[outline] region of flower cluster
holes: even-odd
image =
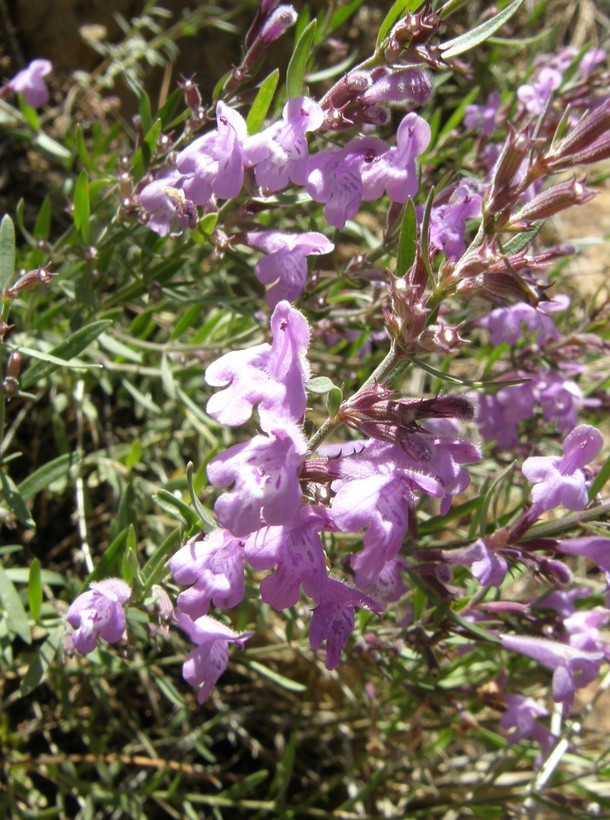
[[[160,237],[197,229],[202,213],[220,222],[211,240],[218,252],[244,245],[271,312],[269,342],[226,353],[206,366],[205,383],[214,389],[205,410],[218,425],[249,431],[209,461],[206,475],[215,492],[215,528],[190,538],[168,562],[173,581],[180,589],[172,619],[196,646],[184,661],[183,674],[203,703],[226,667],[231,643],[243,648],[252,633],[238,633],[209,612],[236,608],[246,597],[247,583],[257,583],[262,602],[281,611],[306,601],[310,610],[309,641],[314,652],[325,648],[327,669],[335,669],[354,629],[358,608],[380,615],[408,592],[407,576],[435,602],[421,618],[417,649],[433,657],[430,646],[452,633],[473,642],[470,625],[504,650],[522,655],[552,672],[553,697],[569,716],[577,689],[591,683],[609,654],[602,631],[609,613],[576,607],[577,596],[562,590],[528,604],[503,599],[514,569],[525,570],[536,580],[562,589],[574,579],[566,555],[592,560],[605,577],[610,601],[610,539],[598,534],[574,538],[544,534],[545,516],[559,508],[588,515],[594,465],[603,447],[602,433],[592,424],[579,424],[581,411],[602,406],[603,398],[584,394],[580,353],[608,352],[608,342],[591,333],[566,330],[571,300],[553,292],[544,272],[567,248],[542,248],[536,238],[542,221],[595,196],[580,176],[555,182],[552,175],[610,157],[610,98],[602,93],[604,54],[596,48],[582,55],[568,50],[537,62],[532,76],[517,89],[511,110],[494,91],[485,104],[466,107],[464,127],[477,132],[473,163],[432,193],[435,166],[418,165],[431,143],[434,128],[412,109],[430,100],[433,69],[467,71],[461,64],[445,58],[436,38],[442,15],[424,9],[394,22],[372,60],[347,72],[318,101],[304,95],[288,99],[279,115],[254,134],[238,91],[269,44],[296,21],[293,7],[263,2],[247,35],[242,62],[225,81],[215,107],[205,110],[193,79],[181,83],[190,112],[187,130],[164,150],[127,198],[127,208]],[[342,265],[338,237],[366,202],[386,201],[380,243],[346,265],[346,278],[373,285],[362,306],[335,317],[322,296],[315,306],[326,314],[316,323],[293,305],[307,289],[308,259],[333,254],[332,268]],[[359,338],[358,328],[370,322],[368,341],[353,357],[361,361],[378,345],[389,349],[384,359],[347,398],[331,383],[327,419],[311,436],[308,397],[319,393],[310,371],[310,347]],[[486,339],[491,370],[499,359],[503,367],[489,390],[469,377],[451,377],[469,391],[407,397],[389,387],[405,368],[418,366],[441,381],[446,375],[431,354],[448,366],[469,340],[469,331]],[[116,642],[123,636],[129,589],[115,578],[94,585],[68,610],[74,648],[89,653],[98,638]],[[497,522],[491,512],[495,481],[455,512],[455,497],[470,490],[469,466],[482,460],[475,424],[495,454],[508,449],[520,457],[514,480],[522,500]],[[512,743],[531,737],[548,753],[555,738],[540,722],[548,712],[529,697],[507,693],[502,721]],[[561,454],[548,455],[521,431],[539,415],[563,438]],[[292,222],[284,214],[295,201],[308,215],[322,213],[335,241],[299,218]],[[466,538],[451,542],[451,522],[461,514],[468,522]],[[394,137],[374,129],[389,126],[394,108],[401,108]],[[445,616],[457,600],[460,620]],[[455,320],[453,303],[468,307]],[[409,632],[411,613],[400,622]]]

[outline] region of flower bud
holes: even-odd
[[[526,204],[512,217],[507,225],[507,229],[525,229],[533,222],[547,218],[574,205],[586,203],[595,196],[596,192],[586,188],[583,181],[575,178],[558,184],[539,194]]]
[[[189,79],[181,75],[181,78],[178,84],[184,93],[186,106],[191,109],[195,113],[200,109],[202,102],[201,96],[194,74]]]
[[[498,213],[513,204],[514,198],[511,194],[511,184],[516,174],[533,145],[533,139],[525,132],[517,132],[509,122],[509,135],[502,149],[492,173],[491,183],[486,197],[485,208],[488,213]]]
[[[9,298],[14,298],[19,294],[25,291],[33,289],[41,285],[50,283],[57,274],[49,271],[50,263],[45,266],[40,267],[36,270],[30,271],[22,275],[13,286],[6,290],[5,293]]]

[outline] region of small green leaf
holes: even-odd
[[[171,332],[169,339],[170,341],[174,341],[180,338],[184,332],[198,322],[203,308],[202,304],[194,303],[189,305],[182,315],[177,320]]]
[[[55,658],[63,642],[67,627],[63,624],[49,631],[46,639],[37,652],[30,664],[27,671],[20,684],[20,695],[24,697],[30,694],[41,682],[49,667]]]
[[[28,617],[20,597],[13,584],[8,577],[4,569],[0,564],[0,604],[7,617],[9,626],[13,633],[17,635],[27,644],[31,644],[31,635]]]
[[[396,265],[396,276],[402,277],[412,265],[415,259],[416,253],[417,225],[417,217],[414,202],[410,197],[406,204],[402,220]]]
[[[130,539],[130,536],[128,532],[126,549],[121,564],[121,578],[131,585],[137,577],[139,568],[138,563],[137,553],[134,547],[129,543]],[[135,532],[132,527],[131,530],[135,536]]]
[[[247,665],[252,671],[286,691],[297,693],[302,693],[307,690],[307,686],[292,679],[286,677],[255,660],[250,660]]]
[[[89,239],[90,202],[89,183],[87,171],[83,170],[77,180],[75,187],[73,205],[73,220],[76,229],[86,243]]]
[[[108,320],[99,320],[86,325],[75,332],[49,352],[52,359],[36,352],[27,354],[43,360],[35,362],[26,370],[20,380],[20,385],[23,391],[36,384],[39,380],[53,371],[60,365],[65,366],[76,356],[90,345],[112,322]],[[80,368],[88,366],[81,363]]]
[[[164,566],[169,555],[174,553],[181,540],[181,535],[179,530],[175,530],[168,537],[156,550],[146,563],[142,571],[142,577],[144,580],[144,591],[146,592],[158,581],[165,571]]]
[[[53,483],[59,479],[68,477],[73,457],[72,453],[66,453],[47,463],[32,473],[18,485],[18,489],[21,496],[26,501],[35,497],[38,493],[47,488]]]
[[[170,123],[180,102],[183,97],[183,92],[181,88],[176,88],[169,96],[163,105],[156,114],[161,121],[163,128],[166,128]]]
[[[138,111],[140,119],[140,126],[143,134],[146,134],[150,130],[152,123],[152,111],[150,99],[146,92],[142,90],[138,102]]]
[[[504,468],[491,484],[484,496],[477,516],[472,519],[473,526],[475,526],[478,519],[479,538],[484,538],[488,533],[489,524],[488,519],[488,512],[493,500],[497,497],[516,466],[516,461],[512,461],[508,466]]]
[[[603,488],[610,477],[610,455],[609,455],[595,478],[589,490],[589,499],[592,501]]]
[[[380,27],[376,44],[376,50],[379,49],[383,41],[401,15],[405,12],[414,12],[423,4],[423,0],[396,0],[386,15]]]
[[[351,0],[351,2],[347,2],[336,9],[332,14],[326,31],[326,35],[329,34],[349,19],[360,7],[363,4],[364,0]]]
[[[81,124],[77,124],[76,129],[76,145],[79,158],[84,167],[91,172],[96,172],[96,167],[88,151],[82,132]]]
[[[533,227],[528,230],[521,232],[514,236],[504,244],[502,250],[507,255],[517,254],[529,245],[531,241],[535,238],[542,228],[544,224],[543,219],[541,221],[534,223]]]
[[[205,508],[200,502],[194,489],[193,476],[193,463],[189,461],[186,467],[188,489],[194,508],[202,522],[204,531],[209,532],[218,526],[213,514]]]
[[[306,391],[315,394],[325,394],[334,389],[338,389],[331,379],[327,377],[322,376],[313,378],[306,382],[305,387]]]
[[[85,581],[85,587],[88,587],[91,582],[111,577],[117,577],[120,573],[124,556],[126,549],[126,544],[130,525],[117,535],[104,552],[97,564]]]
[[[514,0],[508,6],[493,17],[471,30],[441,45],[440,47],[442,55],[445,60],[458,56],[472,49],[489,38],[511,18],[522,4],[524,0]]]
[[[164,511],[187,527],[199,526],[200,522],[199,516],[188,504],[165,489],[160,489],[153,497],[154,500]]]
[[[1,471],[0,476],[0,482],[2,485],[2,493],[5,501],[8,506],[22,524],[27,527],[35,527],[35,523],[18,488],[7,473]]]
[[[279,69],[275,68],[262,82],[246,119],[247,130],[250,136],[259,132],[263,124],[269,110],[279,79],[280,74]]]
[[[41,240],[47,240],[50,234],[51,218],[51,205],[49,197],[46,195],[38,212],[33,232],[34,238]]]
[[[28,582],[28,603],[31,616],[34,622],[38,621],[43,598],[42,582],[41,577],[41,566],[38,558],[34,558],[30,566]]]
[[[9,215],[5,215],[0,224],[0,290],[4,290],[9,287],[13,280],[15,275],[15,231],[13,223]]]
[[[314,19],[308,25],[302,33],[295,47],[287,69],[286,86],[286,91],[288,99],[300,96],[303,92],[304,81],[304,77],[308,60],[310,58],[318,20]]]
[[[60,159],[72,159],[72,153],[61,144],[44,133],[42,131],[36,135],[34,142],[45,152]]]

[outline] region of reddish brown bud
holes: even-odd
[[[579,180],[575,178],[558,184],[539,194],[526,204],[512,217],[507,225],[507,229],[525,229],[534,222],[551,216],[574,205],[586,203],[598,193],[585,187],[584,180]]]
[[[5,291],[6,294],[9,298],[13,298],[22,292],[33,289],[47,283],[51,282],[58,274],[50,271],[49,269],[51,262],[49,264],[36,270],[30,271],[22,275],[13,286]]]

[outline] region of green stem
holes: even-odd
[[[391,378],[393,371],[399,367],[402,373],[403,365],[396,344],[393,342],[389,351],[383,360],[360,387],[353,397],[354,399],[375,382],[386,382]],[[322,441],[335,429],[343,423],[340,417],[337,416],[327,419],[315,433],[311,437],[308,448],[310,452],[315,451]]]

